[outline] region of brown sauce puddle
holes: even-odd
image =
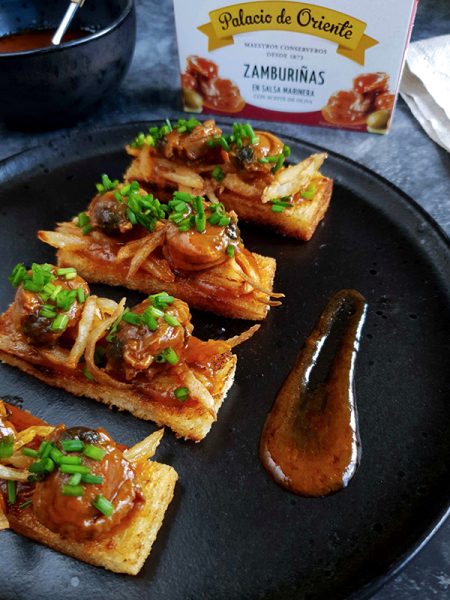
[[[260,444],[260,458],[265,468],[278,484],[297,494],[305,496],[323,496],[337,491],[347,486],[357,469],[360,456],[360,445],[354,387],[354,369],[361,331],[366,316],[367,304],[362,295],[355,290],[342,290],[332,297],[299,355],[292,370],[283,385],[265,423]]]
[[[32,50],[42,48],[52,47],[51,40],[56,30],[52,29],[46,30],[30,30],[3,36],[0,37],[0,53],[9,53]],[[79,29],[69,29],[64,36],[62,42],[63,43],[81,38],[91,34],[92,32]]]

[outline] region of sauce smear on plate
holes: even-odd
[[[54,29],[47,29],[45,30],[29,30],[0,37],[0,53],[9,53],[32,50],[40,48],[51,47],[51,40],[56,30]],[[77,29],[67,31],[63,38],[62,43],[82,38],[89,34],[89,31]]]
[[[367,304],[362,295],[354,290],[341,290],[329,301],[316,326],[296,360],[293,369],[284,383],[268,416],[264,427],[260,445],[260,458],[265,468],[278,484],[297,494],[305,496],[324,496],[346,487],[356,470],[359,462],[360,446],[354,390],[354,368],[361,330],[365,319]]]

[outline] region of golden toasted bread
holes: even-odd
[[[45,527],[37,518],[33,511],[32,505],[13,510],[2,510],[0,505],[0,515],[5,523],[5,528],[9,527],[16,532],[69,556],[90,564],[103,567],[114,572],[135,575],[139,572],[150,552],[164,518],[165,513],[173,497],[174,489],[178,476],[173,467],[148,460],[153,454],[163,434],[163,429],[154,433],[144,440],[123,453],[133,465],[136,475],[136,481],[139,485],[145,501],[132,515],[126,525],[105,539],[80,542],[65,538]],[[14,479],[14,472],[12,468],[10,479]]]
[[[68,353],[59,349],[50,350],[28,344],[16,329],[12,319],[12,305],[0,318],[0,360],[25,372],[50,385],[61,388],[77,396],[84,396],[104,403],[109,406],[128,411],[139,418],[169,426],[179,437],[199,441],[206,436],[217,417],[217,413],[229,389],[233,383],[237,359],[230,351],[216,356],[212,365],[213,379],[206,384],[201,366],[192,366],[183,372],[183,383],[190,389],[190,400],[186,402],[176,402],[165,404],[157,399],[153,399],[149,393],[131,384],[126,384],[116,387],[105,381],[92,381],[86,378],[82,364],[77,364],[75,368],[68,368],[67,363]],[[170,390],[180,385],[179,375],[175,380],[170,373],[153,378],[152,383],[154,389]]]
[[[81,246],[73,246],[69,244],[59,248],[57,252],[57,264],[62,267],[69,266],[75,267],[80,275],[90,282],[97,282],[115,286],[122,286],[148,294],[165,291],[185,301],[192,307],[233,318],[252,320],[261,320],[265,318],[270,306],[267,302],[265,296],[252,289],[250,293],[234,296],[226,292],[226,288],[221,288],[222,277],[221,266],[213,268],[197,277],[178,278],[172,282],[165,282],[153,276],[149,271],[142,269],[131,275],[127,274],[129,266],[126,262],[119,263],[98,253],[94,255],[89,253]],[[262,290],[272,290],[276,267],[276,259],[252,253],[258,266]],[[38,232],[41,240],[49,243],[48,232]]]

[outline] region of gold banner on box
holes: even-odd
[[[282,30],[308,34],[323,38],[338,44],[337,53],[342,55],[362,65],[365,61],[365,51],[379,42],[365,34],[366,23],[344,13],[320,6],[298,2],[270,1],[257,1],[231,5],[209,12],[210,22],[197,28],[208,37],[208,50],[211,51],[234,43],[233,36],[248,32],[266,30]]]

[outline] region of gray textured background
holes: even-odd
[[[80,130],[112,124],[171,116],[179,110],[178,95],[178,62],[171,0],[137,0],[138,26],[137,46],[130,70],[119,92],[107,99],[99,110],[74,128],[39,134],[32,134],[10,131],[0,124],[0,159],[57,137],[70,138]],[[450,233],[450,155],[441,149],[429,139],[412,116],[401,99],[398,103],[392,130],[387,137],[293,125],[276,125],[276,132],[289,134],[328,148],[356,160],[380,174],[405,191],[428,211],[446,232]],[[374,596],[375,600],[442,600],[450,598],[450,523],[446,523],[430,542],[401,573]],[[450,0],[422,0],[419,6],[412,40],[450,33]]]

